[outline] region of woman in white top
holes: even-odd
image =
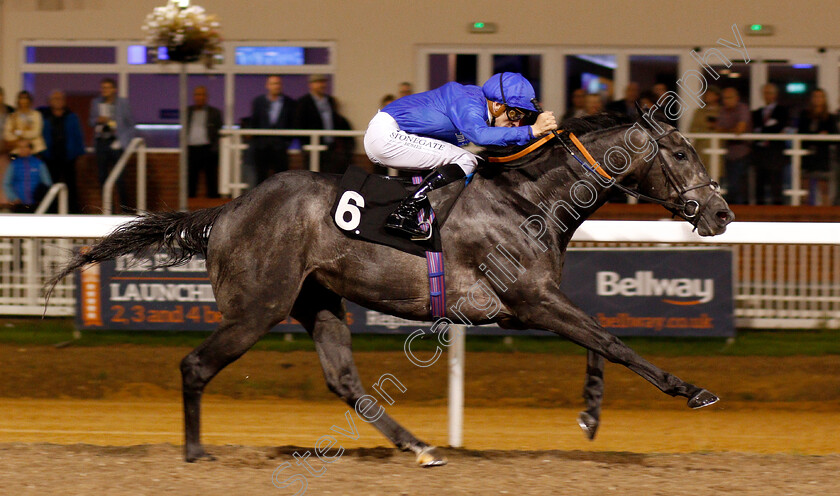
[[[32,108],[32,95],[27,91],[22,91],[18,93],[17,102],[17,110],[12,114],[6,118],[4,129],[4,138],[8,149],[14,149],[18,140],[24,139],[30,141],[32,148],[32,153],[37,154],[45,150],[46,146],[42,135],[43,123],[41,113]]]

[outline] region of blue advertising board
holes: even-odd
[[[732,318],[731,253],[726,250],[611,250],[568,251],[561,287],[572,300],[597,319],[606,328],[617,335],[728,336],[734,333]],[[181,266],[152,269],[166,260],[165,253],[146,259],[124,256],[77,272],[76,323],[80,329],[147,330],[214,330],[221,320],[202,258],[195,258]],[[429,323],[411,321],[369,310],[347,301],[347,325],[356,333],[408,334],[419,328],[428,329]],[[546,335],[545,331],[510,331],[494,326],[468,327],[468,334],[499,335]],[[290,318],[275,326],[274,332],[305,332],[297,322]]]
[[[733,336],[735,332],[734,321],[734,302],[732,286],[732,252],[726,249],[656,249],[619,249],[596,249],[570,250],[567,255],[561,288],[571,300],[595,318],[604,327],[617,336]]]

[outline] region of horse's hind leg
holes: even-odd
[[[350,330],[344,322],[345,313],[341,298],[334,293],[308,280],[292,311],[292,316],[301,322],[314,340],[328,388],[355,410],[357,403],[366,393],[359,377],[352,355]],[[433,447],[419,440],[382,410],[382,414],[372,421],[367,420],[401,450],[414,452],[418,464],[425,467],[443,465],[447,460]]]
[[[200,406],[203,390],[212,378],[226,366],[236,360],[255,344],[272,327],[272,321],[255,312],[243,318],[232,320],[225,319],[220,327],[195,349],[183,359],[180,366],[183,384],[183,400],[185,424],[185,458],[189,463],[201,459],[214,459],[206,454],[200,442]]]
[[[587,409],[579,414],[578,421],[579,425],[589,440],[593,440],[597,431],[600,418],[601,404],[603,399],[604,383],[603,377],[605,361],[603,356],[588,349],[587,354],[587,359],[586,378],[583,395],[586,402]]]

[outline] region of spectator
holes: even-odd
[[[413,86],[410,82],[403,82],[399,84],[398,89],[397,97],[395,98],[400,98],[414,93]]]
[[[295,115],[295,100],[282,93],[283,83],[281,76],[273,75],[266,78],[266,94],[257,97],[252,101],[251,124],[255,129],[292,129]],[[252,143],[257,185],[268,178],[271,174],[288,170],[288,156],[287,152],[291,139],[283,136],[254,136]]]
[[[22,91],[18,93],[17,101],[18,109],[7,118],[4,125],[4,138],[9,149],[13,149],[18,147],[17,141],[26,140],[31,146],[32,154],[38,154],[45,150],[46,146],[42,135],[43,127],[43,122],[41,114],[32,108],[32,95],[27,91]]]
[[[207,104],[208,96],[207,87],[199,86],[194,89],[193,96],[193,105],[188,108],[187,120],[188,132],[188,187],[189,197],[196,197],[199,174],[203,171],[206,183],[206,194],[208,198],[218,198],[219,133],[222,127],[222,115],[219,109]]]
[[[94,130],[95,151],[99,184],[103,187],[110,172],[119,160],[123,152],[129,145],[135,134],[135,125],[128,100],[117,95],[117,85],[115,79],[106,78],[100,81],[100,96],[91,101],[89,116],[89,123]],[[122,175],[117,182],[117,186],[121,204],[125,204],[127,200],[127,194],[124,179]]]
[[[733,204],[745,204],[748,198],[747,183],[748,159],[750,151],[750,147],[748,143],[742,140],[729,140],[726,145],[727,151],[725,158],[726,177],[728,186],[727,201]],[[720,111],[716,132],[742,134],[751,129],[751,118],[749,110],[746,104],[740,102],[739,92],[734,88],[730,87],[723,90],[722,95],[723,105]]]
[[[772,204],[779,205],[783,204],[783,190],[784,168],[786,161],[784,154],[785,141],[761,141],[754,144],[753,153],[753,162],[756,175],[756,199],[758,204]],[[789,113],[787,108],[777,104],[778,96],[778,87],[773,84],[765,84],[762,89],[765,106],[753,111],[752,118],[755,133],[776,134],[782,133],[789,120]],[[769,201],[766,201],[765,187],[769,188]]]
[[[585,115],[593,115],[599,113],[603,111],[603,101],[602,96],[596,93],[591,94],[586,94],[584,102],[584,107]]]
[[[337,111],[335,99],[326,93],[327,89],[327,77],[321,73],[309,76],[309,93],[300,98],[296,105],[297,109],[295,121],[295,127],[301,129],[315,129],[326,130],[349,129],[349,124]],[[343,173],[348,164],[345,151],[346,142],[329,136],[321,138],[321,143],[326,145],[328,149],[320,153],[320,171],[330,173]],[[302,144],[309,144],[309,138],[302,138]],[[337,147],[341,146],[341,152],[337,154]],[[311,152],[306,155],[308,160],[311,156]],[[307,169],[310,163],[307,159]]]
[[[3,185],[6,197],[13,205],[13,213],[33,212],[52,183],[49,172],[45,164],[38,157],[33,155],[34,148],[30,140],[23,138],[16,141],[17,145],[13,152],[16,157],[9,166],[4,177]]]
[[[85,153],[83,134],[80,121],[77,115],[66,106],[66,96],[64,92],[59,90],[55,90],[50,93],[49,100],[49,106],[38,108],[43,117],[43,136],[46,146],[42,156],[54,182],[66,184],[68,189],[68,206],[71,213],[78,213],[79,209],[77,197],[76,176],[76,160]]]
[[[14,109],[10,106],[5,103],[5,95],[4,91],[2,87],[0,87],[0,131],[5,131],[5,122],[9,116],[14,113]],[[5,139],[0,139],[0,154],[5,153]]]
[[[692,133],[712,133],[716,132],[720,110],[721,90],[716,86],[710,85],[702,97],[705,106],[696,110],[692,118],[689,130]],[[711,145],[710,140],[706,139],[693,140],[694,147],[700,155],[702,161],[708,166],[711,160],[711,155],[705,152]]]
[[[638,113],[636,109],[636,103],[640,96],[640,89],[638,83],[630,82],[625,89],[624,99],[611,102],[607,107],[607,110],[627,115],[635,120],[638,116]]]
[[[3,88],[0,86],[0,176],[5,177],[5,172],[9,162],[6,152],[5,140],[2,135],[3,133],[6,119],[14,112],[14,108],[4,103],[5,96]],[[0,203],[6,203],[7,201],[1,189],[0,190]]]
[[[653,93],[649,90],[648,90],[641,93],[639,98],[640,106],[645,110],[650,108],[656,103],[656,99]]]
[[[572,91],[571,106],[564,114],[562,120],[581,117],[587,115],[584,107],[585,107],[586,92],[582,87]]]
[[[651,91],[653,94],[655,101],[658,101],[659,98],[669,90],[666,84],[660,82],[655,84],[651,87]]]
[[[652,86],[651,91],[653,103],[658,103],[660,98],[669,90],[667,85],[663,83],[657,83]],[[678,126],[678,120],[668,118],[665,113],[663,108],[659,106],[654,114],[654,116],[658,121],[666,123],[676,127]]]
[[[387,95],[383,96],[380,102],[379,109],[383,108],[396,99],[393,94],[385,94]]]
[[[835,117],[828,110],[828,105],[825,91],[821,89],[816,89],[811,92],[809,106],[801,113],[798,124],[798,133],[803,134],[836,134],[838,130]],[[821,172],[828,171],[829,165],[829,142],[804,142],[803,146],[814,153],[803,158],[803,168],[809,172]]]
[[[824,90],[818,88],[811,92],[809,106],[801,113],[798,124],[798,133],[803,134],[837,134],[838,130],[835,116],[829,112],[826,94]],[[824,179],[819,176],[824,176],[830,169],[830,142],[803,141],[803,149],[811,150],[812,154],[804,156],[802,161],[803,171],[809,178],[809,188],[814,194],[817,187],[821,190],[827,189],[827,185]],[[818,195],[812,194],[812,204],[816,204]]]

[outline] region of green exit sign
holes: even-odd
[[[763,36],[770,35],[774,34],[774,30],[773,26],[762,24],[751,24],[746,26],[746,34],[754,36]]]
[[[469,32],[474,33],[495,33],[497,30],[497,25],[491,22],[477,21],[468,25]]]

